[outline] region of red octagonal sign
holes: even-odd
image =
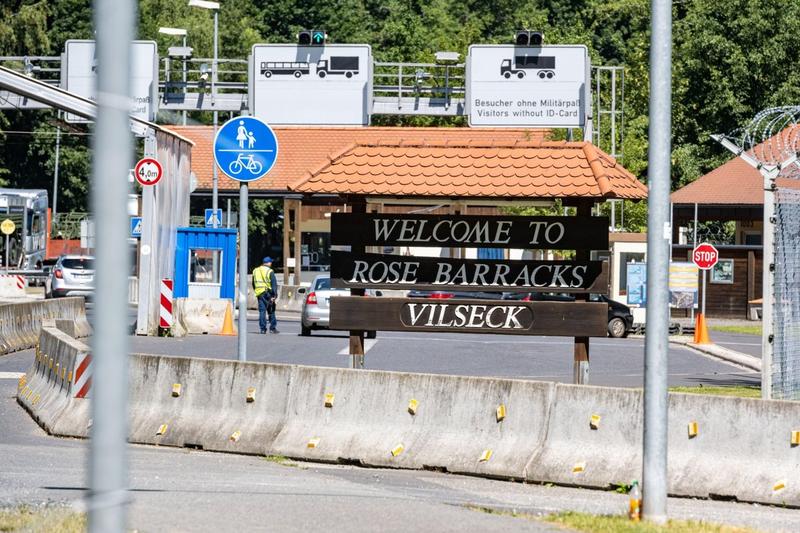
[[[692,256],[693,263],[700,269],[705,270],[710,270],[718,262],[719,256],[718,250],[712,245],[708,243],[702,243],[694,248]]]
[[[163,172],[161,164],[155,158],[143,158],[135,165],[134,173],[137,180],[142,186],[151,186],[156,184],[161,179]]]

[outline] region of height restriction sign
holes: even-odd
[[[144,186],[151,186],[156,184],[161,179],[163,172],[161,164],[155,158],[143,158],[136,164],[134,172],[136,178],[139,183]]]

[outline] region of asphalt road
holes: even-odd
[[[526,337],[477,334],[379,332],[376,341],[367,340],[366,368],[397,371],[515,378],[572,382],[572,339],[564,337]],[[300,337],[299,321],[283,319],[279,323],[280,335],[259,335],[257,321],[248,321],[248,360],[253,361],[343,367],[349,367],[348,338],[345,332],[315,331],[311,337]],[[591,340],[590,384],[610,386],[643,387],[644,340],[640,338],[621,339],[600,338]],[[683,347],[669,346],[669,386],[752,384],[758,384],[761,377],[757,374],[703,355]],[[180,338],[131,337],[131,350],[139,353],[237,359],[237,337],[201,336]]]
[[[605,514],[624,513],[627,497],[617,493],[482,479],[427,471],[406,471],[304,463],[281,464],[259,457],[222,454],[163,447],[130,446],[130,528],[143,532],[210,532],[240,530],[302,532],[313,531],[348,532],[403,531],[560,531],[535,519],[539,515],[568,510]],[[71,505],[81,510],[86,488],[87,441],[48,437],[15,401],[17,373],[29,368],[34,356],[30,350],[0,358],[0,506],[55,504]],[[800,531],[800,511],[753,505],[679,498],[668,500],[671,517],[754,527],[764,531]],[[507,514],[489,513],[474,509],[490,509]],[[515,512],[526,516],[507,516]]]
[[[729,333],[710,330],[709,335],[714,343],[729,349],[750,355],[760,358],[762,353],[761,336],[746,334]]]

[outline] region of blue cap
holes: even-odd
[[[273,260],[271,257],[267,256],[265,257],[264,257],[262,262],[264,263],[264,264],[273,262]]]

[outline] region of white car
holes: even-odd
[[[302,288],[298,290],[299,293],[306,294],[302,307],[301,316],[301,336],[309,336],[312,329],[328,329],[330,322],[330,308],[329,301],[332,296],[350,296],[350,289],[344,289],[332,288],[330,282],[330,278],[328,274],[322,275],[316,277],[308,288]],[[376,338],[376,332],[374,331],[366,331],[366,338]],[[376,295],[380,295],[379,291]]]

